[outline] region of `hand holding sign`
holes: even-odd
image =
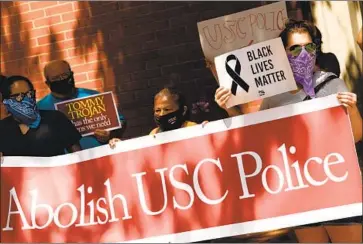
[[[230,89],[228,88],[223,87],[219,87],[216,91],[215,96],[215,100],[216,102],[219,106],[220,107],[225,110],[227,109],[226,104],[226,103],[230,98],[232,94]]]
[[[94,135],[98,141],[102,143],[106,143],[110,140],[110,136],[111,132],[106,130],[101,129],[97,129],[94,131]]]
[[[230,108],[235,105],[246,103],[263,98],[270,97],[278,94],[297,89],[297,88],[286,53],[280,38],[270,40],[221,55],[215,58],[216,68],[219,82],[221,86],[230,88],[233,95],[229,99],[225,98],[229,95],[225,92],[217,97],[216,93],[216,102],[222,107]]]

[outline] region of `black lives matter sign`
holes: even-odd
[[[231,107],[237,105],[272,96],[297,89],[284,47],[280,38],[270,40],[224,54],[215,58],[215,62],[220,85],[224,87],[230,88],[233,95],[227,102],[227,107]]]

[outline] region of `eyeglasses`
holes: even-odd
[[[26,97],[35,99],[35,97],[36,91],[34,90],[30,90],[27,92],[23,93],[19,93],[10,95],[10,99],[14,99],[18,102],[24,101],[22,100]]]
[[[309,43],[305,45],[294,45],[288,48],[288,49],[291,54],[292,55],[296,57],[297,56],[298,56],[301,52],[304,47],[305,49],[308,53],[312,54],[316,52],[316,44],[314,43]]]
[[[49,84],[54,83],[62,83],[67,82],[65,83],[71,84],[73,81],[73,72],[70,72],[69,76],[65,78],[61,79],[55,79],[52,81],[51,81],[47,79],[45,82]]]

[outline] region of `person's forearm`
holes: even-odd
[[[354,138],[354,140],[356,143],[362,140],[363,135],[363,125],[362,118],[358,110],[359,109],[354,109],[349,115]]]
[[[233,107],[232,107],[226,110],[230,118],[231,117],[238,116],[243,114],[240,108],[236,106],[235,106]]]

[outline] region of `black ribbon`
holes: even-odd
[[[241,65],[239,61],[235,55],[231,54],[232,55],[227,56],[225,64],[226,70],[228,74],[233,80],[232,79],[231,91],[233,95],[236,95],[237,89],[238,85],[239,86],[244,90],[245,90],[247,93],[249,89],[249,85],[240,77],[241,71]],[[235,68],[233,69],[229,66],[228,62],[233,61],[231,60],[235,60],[236,62]]]

